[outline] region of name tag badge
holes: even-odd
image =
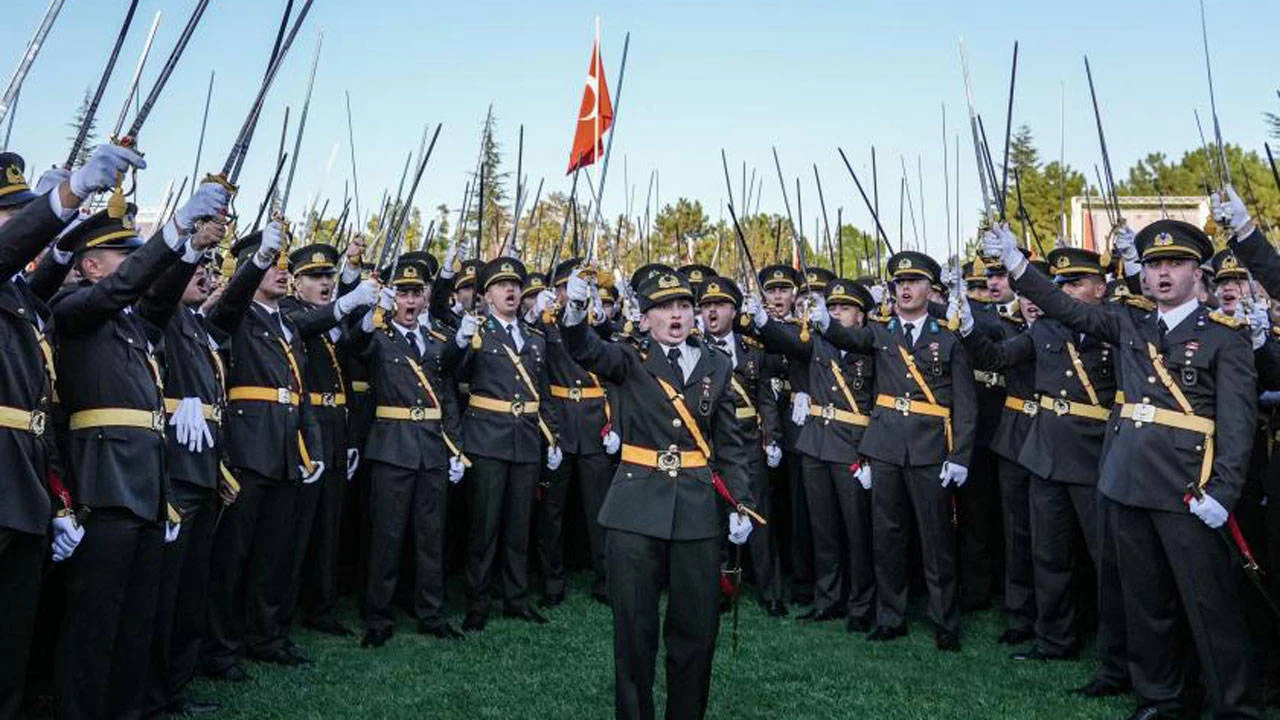
[[[1183,387],[1191,387],[1197,384],[1198,377],[1197,370],[1191,367],[1183,367],[1181,374],[1181,379]]]

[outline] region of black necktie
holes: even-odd
[[[417,332],[410,331],[405,335],[412,349],[415,359],[421,359],[422,354],[418,342]]]
[[[1168,326],[1163,318],[1159,318],[1157,324],[1158,342],[1161,350],[1165,349],[1165,339],[1168,332]]]
[[[680,363],[682,353],[679,347],[674,347],[669,349],[667,355],[670,363],[677,374],[677,376],[683,380],[684,376]]]
[[[509,340],[510,340],[512,346],[518,350],[519,350],[519,346],[516,341],[513,329],[513,325],[509,324],[502,324],[503,327]]]
[[[913,346],[914,342],[913,334],[914,328],[914,323],[904,323],[903,327],[908,347]]]

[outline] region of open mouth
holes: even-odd
[[[1172,289],[1173,285],[1170,280],[1157,280],[1155,285],[1157,292],[1164,294],[1169,293]]]

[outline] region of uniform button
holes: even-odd
[[[25,314],[25,308],[21,308],[21,307],[16,311],[20,314]]]
[[[1064,374],[1068,377],[1073,377],[1074,373],[1072,370],[1066,370]]]
[[[1148,379],[1148,383],[1153,384],[1155,383],[1156,379],[1154,376],[1148,376],[1147,381]]]
[[[1060,389],[1060,396],[1065,397],[1066,397],[1067,393],[1068,392],[1064,389]]]
[[[835,386],[833,386],[830,388],[832,392],[836,392],[837,391],[837,387]]]
[[[1196,451],[1202,451],[1203,449],[1203,447],[1201,445],[1197,445],[1195,448]]]
[[[678,418],[674,418],[672,421],[672,426],[678,428],[682,427],[682,421]]]
[[[1142,403],[1145,404],[1149,404],[1150,402],[1150,398],[1146,396],[1145,395],[1142,399]]]

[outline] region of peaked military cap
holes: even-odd
[[[799,286],[799,277],[797,272],[790,266],[783,264],[772,264],[760,270],[758,280],[762,288],[766,290],[776,287],[788,287],[793,289]]]
[[[687,279],[677,272],[669,269],[656,273],[643,283],[639,291],[640,310],[644,312],[656,306],[678,299],[686,299],[692,301],[694,297],[692,289]]]
[[[437,275],[439,268],[439,261],[429,252],[422,250],[403,252],[400,257],[400,262],[415,262],[421,264],[427,271],[426,282],[433,282]]]
[[[116,213],[109,209],[102,210],[88,217],[63,234],[58,243],[59,247],[78,254],[89,250],[100,249],[108,249],[130,251],[142,246],[144,241],[137,233],[134,220],[137,208],[130,203],[119,217],[113,217]]]
[[[1049,272],[1056,281],[1066,282],[1090,275],[1105,276],[1099,253],[1084,248],[1068,247],[1058,247],[1048,253],[1047,260]]]
[[[554,268],[552,284],[557,287],[566,284],[573,271],[582,265],[582,258],[573,257],[562,261]]]
[[[31,191],[24,176],[25,166],[25,161],[19,154],[12,152],[1,152],[0,157],[0,209],[13,207],[27,203],[37,197],[35,193]]]
[[[897,280],[901,279],[922,278],[928,280],[931,285],[939,282],[941,270],[939,264],[929,256],[920,252],[907,250],[896,253],[888,259],[888,268],[893,279]]]
[[[288,257],[288,268],[291,275],[332,275],[337,273],[337,265],[339,258],[339,254],[336,248],[330,245],[318,243],[303,246],[292,251]]]
[[[545,274],[540,272],[533,272],[528,274],[525,285],[521,295],[522,299],[531,295],[534,295],[547,288]]]
[[[1187,222],[1169,219],[1160,219],[1148,225],[1138,232],[1135,238],[1135,245],[1143,262],[1167,258],[1193,259],[1198,263],[1203,263],[1213,255],[1213,244],[1203,230]]]
[[[1227,248],[1215,254],[1211,260],[1212,275],[1214,282],[1222,282],[1228,280],[1248,280],[1250,276],[1248,271],[1238,260],[1231,249]]]
[[[642,285],[651,278],[660,273],[667,272],[673,273],[676,271],[669,266],[661,263],[648,263],[634,271],[629,281],[632,290],[638,293]]]
[[[390,274],[389,285],[398,289],[403,288],[408,289],[425,287],[427,283],[431,281],[431,275],[427,266],[421,261],[402,256],[395,264],[393,268],[388,268],[388,273],[382,273],[383,275]]]
[[[836,274],[827,269],[819,267],[812,267],[807,269],[804,278],[804,283],[808,291],[815,292],[823,292],[827,287],[830,282],[836,279]]]
[[[742,293],[732,279],[721,277],[711,277],[705,281],[698,300],[699,306],[715,302],[729,302],[736,308],[740,308],[743,300]]]
[[[829,283],[826,289],[825,296],[828,305],[845,304],[855,305],[864,312],[870,311],[875,305],[875,301],[868,288],[854,280],[842,278],[836,278]]]
[[[477,283],[481,292],[487,290],[492,284],[503,281],[513,281],[523,285],[527,277],[527,272],[522,262],[515,258],[503,256],[489,261],[479,270]]]
[[[465,260],[461,263],[460,268],[454,279],[454,286],[456,290],[475,285],[477,281],[477,277],[480,269],[484,264],[480,261],[474,258]]]

